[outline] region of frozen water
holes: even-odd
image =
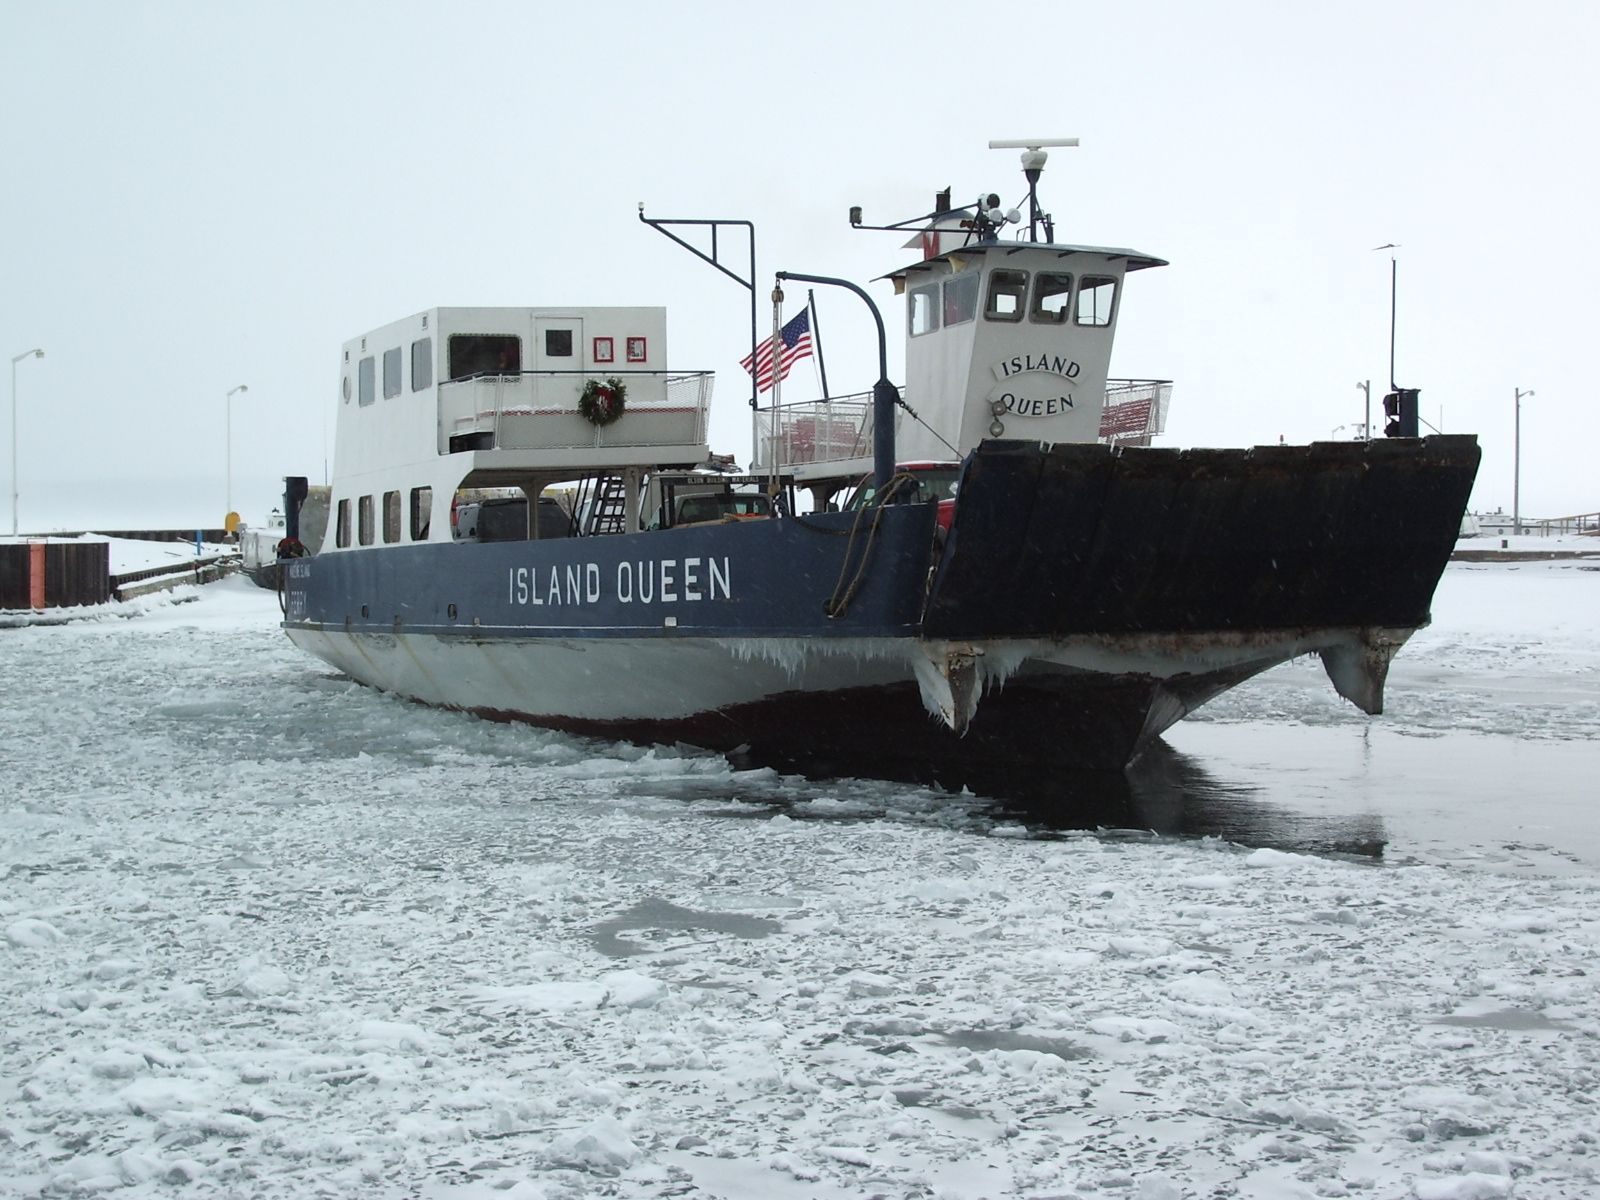
[[[1448,571],[1431,627],[1396,660],[1388,716],[1371,721],[1336,699],[1316,663],[1292,663],[1210,708],[1102,811],[1168,834],[1071,831],[1026,806],[867,780],[809,781],[690,750],[607,745],[427,710],[332,677],[280,635],[275,597],[234,580],[147,606],[137,619],[0,630],[0,779],[0,1195],[687,1197],[1575,1197],[1600,1194],[1592,1095],[1600,1080],[1600,859],[1590,842],[1600,639],[1589,626],[1600,573],[1496,566]]]

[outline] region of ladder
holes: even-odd
[[[586,535],[617,534],[625,532],[626,490],[622,476],[605,476],[596,481],[596,489],[588,515]]]

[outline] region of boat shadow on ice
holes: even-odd
[[[1220,777],[1194,758],[1158,740],[1124,772],[973,769],[906,774],[898,790],[878,780],[852,779],[849,799],[818,803],[818,789],[767,796],[734,780],[715,798],[701,791],[696,798],[743,801],[741,807],[722,810],[728,817],[769,815],[775,808],[796,819],[869,819],[904,814],[922,819],[935,810],[951,823],[982,829],[1020,825],[1030,837],[1045,838],[1080,831],[1190,839],[1216,838],[1248,847],[1381,861],[1388,839],[1381,816],[1371,813],[1301,813],[1266,799],[1267,788]],[[844,764],[830,760],[755,760],[737,753],[727,756],[736,768],[772,767],[817,783],[844,784],[850,774]],[[905,791],[906,782],[929,789],[920,796]]]

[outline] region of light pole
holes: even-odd
[[[235,393],[248,391],[247,385],[240,384],[229,390],[225,398],[226,417],[225,424],[225,506],[224,526],[227,526],[228,519],[233,513],[231,502],[231,399]],[[226,531],[233,532],[231,528]]]
[[[1357,382],[1356,387],[1364,392],[1365,401],[1364,439],[1371,442],[1370,380]]]
[[[1515,409],[1514,440],[1514,488],[1513,511],[1513,534],[1520,534],[1520,402],[1523,397],[1535,395],[1532,389],[1526,391],[1514,389]]]
[[[12,524],[11,533],[13,537],[18,534],[18,465],[17,440],[17,395],[16,372],[17,364],[22,360],[29,357],[42,358],[44,354],[43,348],[34,348],[11,358],[11,396],[12,402],[11,427]]]

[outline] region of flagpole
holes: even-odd
[[[782,307],[784,296],[781,285],[775,283],[772,293],[773,311],[773,330],[771,344],[772,393],[769,407],[771,414],[769,452],[770,475],[769,494],[775,498],[778,492],[780,445],[779,435],[781,396],[781,373],[779,369],[783,347],[782,330]],[[759,362],[756,370],[759,376]]]
[[[827,384],[823,350],[820,337],[820,329],[814,295],[814,289],[808,289],[808,310],[810,314],[810,327],[820,378],[824,403],[830,398]]]

